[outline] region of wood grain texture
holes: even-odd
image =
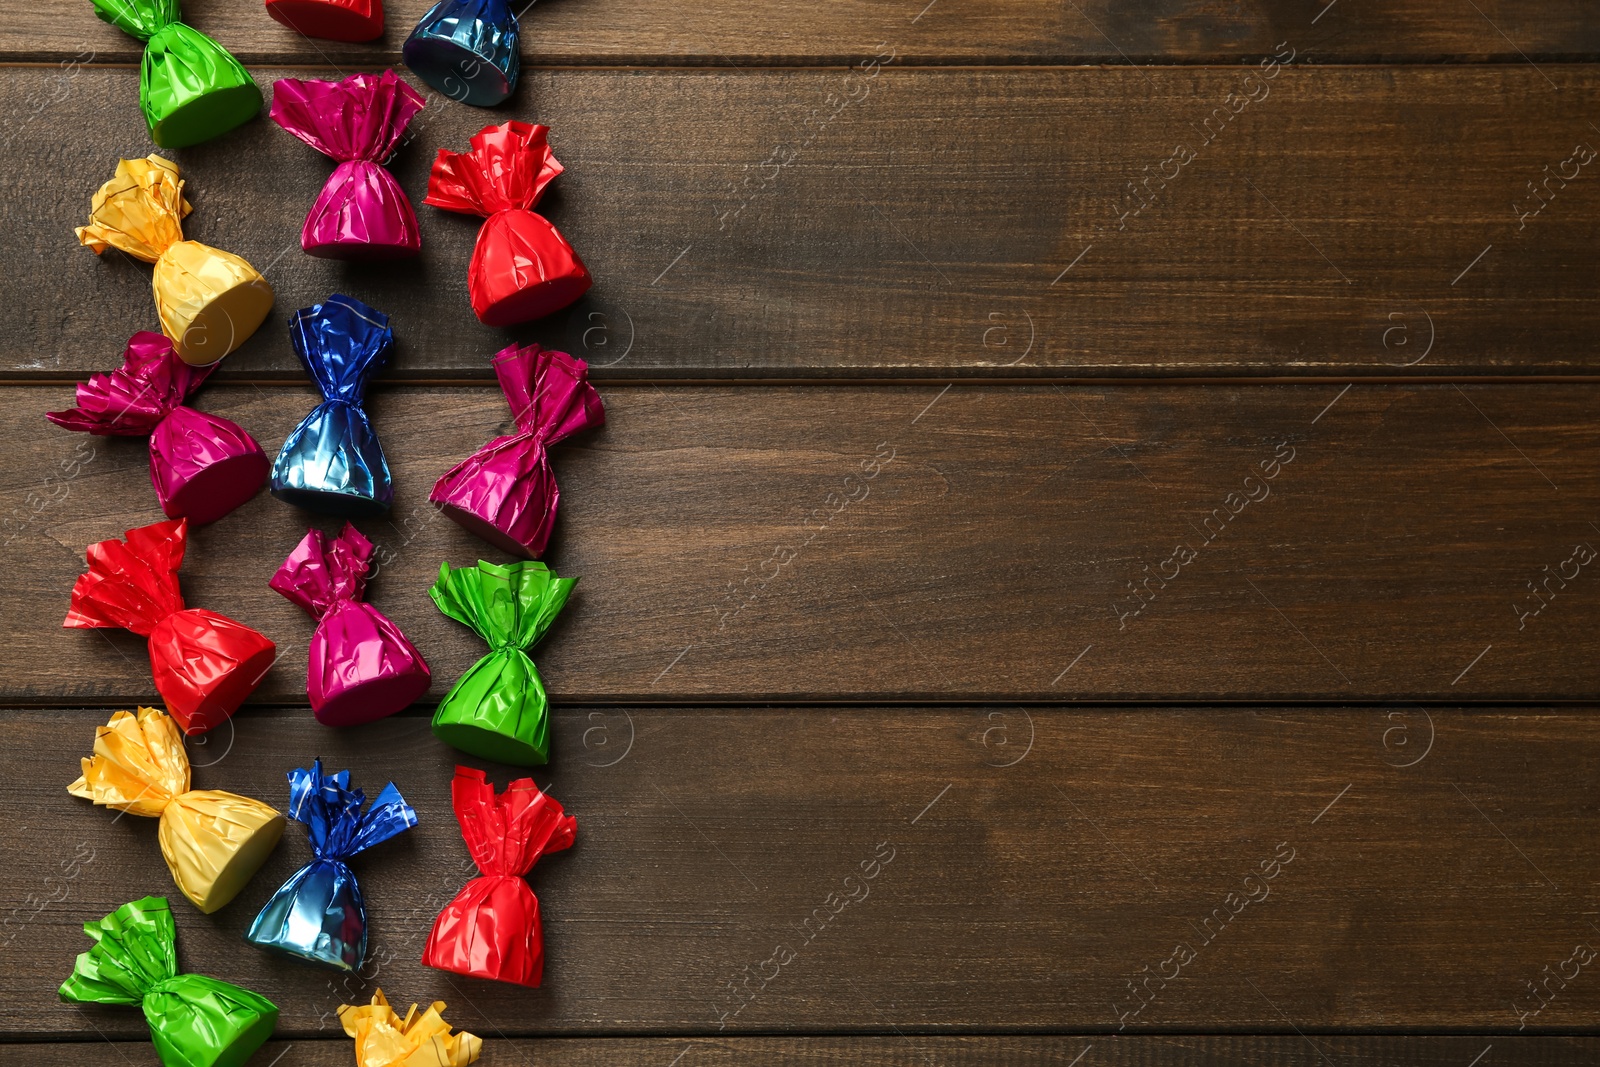
[[[1149,1067],[1179,1063],[1190,1067],[1237,1067],[1242,1064],[1272,1064],[1278,1067],[1326,1067],[1329,1061],[1350,1067],[1460,1067],[1488,1046],[1496,1064],[1529,1067],[1591,1064],[1600,1052],[1600,1040],[1580,1037],[1376,1036],[1319,1036],[1314,1040],[1297,1036],[1007,1036],[951,1037],[921,1035],[876,1037],[608,1038],[491,1039],[481,1062],[487,1067],[518,1063],[565,1067],[614,1067],[637,1064],[667,1065],[681,1052],[684,1067],[757,1063],[808,1067],[847,1064],[863,1067],[925,1067],[930,1063],[959,1067],[1088,1067]],[[348,1040],[269,1041],[257,1058],[265,1067],[347,1067],[351,1059]],[[102,1042],[0,1046],[0,1064],[27,1064],[31,1067],[80,1067],[90,1055],[105,1054]],[[124,1040],[116,1043],[117,1062],[132,1067],[158,1067],[154,1046]]]
[[[265,271],[279,296],[273,319],[219,370],[220,378],[300,379],[281,322],[292,310],[343,290],[391,313],[400,339],[395,374],[416,379],[487,378],[489,356],[513,337],[568,349],[593,362],[599,379],[1594,375],[1600,308],[1591,252],[1600,238],[1600,181],[1572,153],[1600,142],[1585,116],[1599,112],[1600,67],[1307,68],[1299,53],[1269,81],[1258,68],[933,70],[639,71],[529,72],[516,106],[490,113],[433,99],[393,168],[421,214],[423,257],[386,266],[347,266],[303,255],[298,229],[330,166],[265,118],[208,145],[177,153],[196,207],[187,234],[242,255]],[[8,140],[14,194],[0,209],[0,261],[25,264],[0,312],[0,373],[13,379],[78,377],[113,361],[126,335],[153,324],[149,267],[117,254],[100,261],[71,236],[118,157],[150,152],[137,123],[135,69],[0,69],[0,112],[18,116]],[[546,121],[567,170],[544,205],[598,279],[593,292],[569,311],[513,333],[480,326],[467,304],[464,279],[478,222],[422,206],[428,164],[439,147],[461,148],[482,123],[513,117]]]
[[[1547,980],[1579,947],[1593,951],[1600,872],[1586,847],[1600,813],[1590,783],[1600,763],[1600,719],[1591,707],[1567,712],[1382,708],[1288,709],[749,708],[558,709],[551,770],[535,775],[579,821],[575,847],[539,861],[530,881],[541,902],[548,958],[539,991],[444,975],[418,962],[434,913],[464,885],[471,868],[447,801],[454,752],[435,741],[422,715],[332,732],[301,711],[249,712],[193,752],[196,785],[283,801],[284,773],[318,755],[374,790],[392,778],[419,813],[418,828],[356,860],[370,911],[371,940],[364,981],[327,975],[243,946],[241,933],[274,889],[310,856],[296,828],[236,901],[210,917],[176,906],[181,966],[247,984],[280,1005],[282,1038],[327,1035],[336,1005],[382,987],[393,1001],[446,1000],[453,1023],[483,1035],[947,1034],[1039,1030],[1072,1033],[1440,1028],[1499,1034],[1590,1030],[1600,1002],[1595,960]],[[13,1037],[143,1033],[139,1012],[62,1005],[54,990],[85,943],[80,925],[137,895],[171,890],[151,822],[94,808],[63,789],[103,710],[8,711],[0,801],[17,814],[0,828],[12,864],[8,964],[0,979],[0,1023]],[[1128,985],[1165,971],[1178,944],[1195,954],[1169,982],[1152,976],[1141,1012]],[[1525,984],[1552,981],[1540,1001]]]
[[[924,63],[1095,63],[1228,61],[1271,51],[1282,39],[1298,40],[1325,61],[1483,59],[1510,62],[1600,56],[1600,35],[1582,0],[1542,0],[1517,4],[1496,0],[1459,5],[1427,0],[1338,0],[1333,4],[1270,0],[1201,5],[1169,0],[1084,0],[1079,4],[1045,5],[1009,0],[962,4],[921,0],[859,0],[823,5],[787,0],[753,7],[726,0],[690,7],[662,7],[643,0],[566,0],[538,4],[521,22],[524,64],[751,64],[848,63],[887,40],[912,61]],[[424,0],[389,0],[383,39],[359,45],[303,38],[267,18],[259,1],[187,0],[184,20],[215,36],[247,63],[355,64],[396,61],[406,35],[430,5]],[[96,20],[83,0],[44,0],[11,19],[0,35],[0,60],[62,59],[92,51],[100,60],[138,61],[137,43]]]
[[[608,387],[608,426],[557,449],[562,505],[550,565],[583,581],[536,658],[557,701],[1589,699],[1600,638],[1593,558],[1599,509],[1600,386],[1274,386],[1229,387]],[[13,444],[0,461],[0,494],[15,584],[0,636],[11,657],[0,691],[5,703],[127,703],[151,695],[144,643],[126,632],[60,628],[85,545],[158,519],[141,440],[91,440],[46,426],[41,414],[70,401],[66,387],[0,389],[0,432]],[[432,510],[425,497],[438,475],[510,423],[498,389],[456,387],[381,391],[368,406],[395,473],[396,506],[389,520],[360,523],[380,547],[370,598],[412,637],[433,667],[435,700],[486,648],[474,634],[440,615],[425,594],[441,563],[504,558]],[[310,620],[265,584],[313,518],[263,494],[230,517],[195,532],[181,580],[189,603],[227,612],[274,637],[283,654],[254,699],[301,703]],[[223,386],[201,393],[202,406],[239,420],[272,453],[313,401],[310,389]]]

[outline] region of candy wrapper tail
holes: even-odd
[[[485,128],[471,139],[471,149],[463,154],[441,150],[431,169],[426,203],[446,210],[488,217],[476,239],[468,276],[469,297],[477,317],[488,326],[508,326],[549,315],[573,303],[591,287],[591,276],[571,245],[548,220],[533,211],[548,184],[564,170],[547,144],[548,126],[513,121]]]
[[[343,259],[389,259],[416,255],[420,248],[420,232],[412,205],[394,177],[381,165],[395,153],[408,125],[424,106],[423,97],[388,69],[379,74],[356,74],[337,82],[282,79],[275,83],[271,118],[288,132],[338,163],[307,215],[301,233],[302,250],[313,256]],[[322,5],[332,0],[305,0]]]
[[[451,688],[439,705],[433,718],[433,734],[452,746],[480,757],[520,766],[541,765],[549,761],[548,697],[537,669],[527,651],[543,637],[567,601],[577,578],[559,578],[541,562],[521,562],[503,566],[480,561],[475,567],[451,568],[446,562],[429,594],[443,614],[470,627],[492,647]]]
[[[547,351],[535,344],[507,347],[492,362],[503,393],[511,407],[518,433],[493,439],[438,480],[429,499],[458,524],[510,554],[534,560],[544,553],[555,523],[559,494],[547,447],[580,431],[604,424],[604,405],[587,378],[587,364],[562,352]]]
[[[391,1008],[381,989],[376,989],[369,1005],[340,1005],[338,1015],[345,1033],[355,1039],[356,1067],[466,1067],[478,1060],[482,1046],[482,1039],[465,1031],[453,1034],[442,1015],[448,1005],[436,1000],[422,1013],[414,1003],[403,1018]]]
[[[392,621],[362,598],[373,545],[349,522],[339,536],[331,539],[320,530],[310,530],[268,584],[318,621],[310,643],[307,673],[307,694],[316,718],[327,726],[348,726],[371,721],[400,711],[427,692],[432,676],[421,654]]]
[[[146,44],[141,64],[139,100],[152,141],[161,148],[180,148],[209,140],[251,119],[261,109],[261,93],[241,64],[216,41],[181,22],[177,0],[92,0],[98,17]]]
[[[393,500],[391,477],[384,453],[363,406],[366,382],[386,365],[393,339],[386,315],[355,299],[336,293],[323,303],[298,310],[289,321],[291,342],[306,372],[318,386],[324,398],[289,434],[274,463],[271,492],[280,499],[304,509],[351,517],[386,514]]]
[[[76,387],[77,408],[45,414],[49,421],[66,429],[101,436],[150,436],[150,477],[163,512],[170,518],[187,517],[199,525],[215,521],[253,497],[265,481],[271,468],[258,442],[233,421],[185,406],[183,401],[203,383],[212,368],[195,368],[179,358],[170,340],[161,334],[140,331],[128,341],[122,367],[107,374],[97,373]]]
[[[272,1035],[279,1009],[265,997],[227,982],[197,974],[180,974],[177,969],[175,924],[165,897],[148,897],[128,903],[82,929],[94,944],[78,956],[72,973],[58,990],[62,1002],[141,1006],[161,1062],[168,1067],[240,1067]]]
[[[351,786],[348,770],[328,776],[317,758],[310,769],[290,771],[290,816],[306,825],[315,859],[301,868],[275,893],[256,917],[245,937],[250,943],[296,958],[350,973],[360,969],[367,947],[367,925],[363,894],[347,861],[352,857],[416,825],[418,817],[391,782],[364,812],[365,793]]]
[[[177,577],[187,542],[187,519],[176,519],[126,531],[125,539],[110,539],[87,547],[88,570],[75,583],[64,628],[124,628],[147,638],[154,683],[174,718],[188,735],[207,731],[231,716],[262,679],[275,660],[275,645],[258,631],[218,613],[184,606]]]
[[[182,237],[181,220],[193,209],[183,197],[183,184],[177,165],[153,154],[147,158],[119,161],[115,176],[94,194],[89,223],[75,231],[79,241],[99,255],[113,247],[154,265],[152,285],[159,321],[183,361],[201,367],[216,363],[250,337],[269,313],[275,295],[262,276],[243,258]]]
[[[481,872],[440,912],[430,933],[422,963],[447,971],[533,987],[541,984],[544,958],[539,903],[524,878],[542,855],[570,848],[575,838],[576,820],[529,779],[515,780],[497,797],[482,770],[458,766],[452,785],[452,801],[467,847]]]
[[[180,891],[205,914],[218,910],[232,899],[267,858],[281,837],[285,822],[283,815],[260,801],[217,790],[190,790],[190,769],[180,733],[171,719],[153,708],[139,708],[137,715],[122,710],[114,714],[106,726],[97,727],[93,755],[81,761],[82,775],[67,788],[70,793],[101,806],[159,819],[159,840],[162,853]]]

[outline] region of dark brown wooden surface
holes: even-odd
[[[1272,1064],[1281,1067],[1327,1067],[1328,1062],[1355,1067],[1459,1067],[1487,1048],[1495,1064],[1528,1067],[1589,1062],[1600,1053],[1600,1040],[1580,1037],[1377,1036],[1367,1037],[1317,1036],[1315,1040],[1299,1036],[1010,1036],[954,1037],[910,1035],[862,1038],[784,1037],[724,1038],[513,1039],[488,1045],[483,1063],[492,1066],[518,1063],[568,1067],[615,1067],[619,1064],[670,1064],[677,1055],[684,1067],[754,1063],[804,1066],[849,1064],[867,1067],[925,1067],[930,1063],[961,1067],[1086,1067],[1091,1064],[1133,1067],[1179,1062],[1200,1067],[1236,1067],[1240,1064]],[[265,1067],[345,1067],[351,1061],[347,1043],[274,1041],[258,1055]],[[91,1045],[80,1043],[0,1047],[0,1064],[27,1064],[33,1067],[81,1067],[88,1056],[108,1055],[104,1040]],[[151,1046],[117,1041],[114,1055],[129,1067],[153,1067],[159,1062]]]
[[[1600,602],[1593,593],[1600,439],[1600,387],[1589,385],[1275,386],[963,386],[607,387],[608,426],[555,451],[563,504],[550,564],[583,581],[536,660],[559,701],[1264,699],[1585,700],[1593,696]],[[159,518],[142,441],[81,438],[45,424],[42,413],[71,399],[65,385],[0,390],[0,433],[13,444],[0,469],[17,598],[0,627],[11,665],[0,677],[0,700],[26,704],[128,703],[151,694],[144,642],[125,632],[60,628],[85,545]],[[380,390],[369,407],[391,457],[398,495],[390,520],[361,523],[381,548],[371,599],[416,640],[435,670],[434,700],[486,649],[474,634],[440,615],[425,594],[441,563],[504,558],[435,512],[425,496],[440,473],[510,423],[504,399],[491,387]],[[181,580],[189,603],[222,611],[264,630],[283,652],[256,699],[301,702],[310,620],[265,584],[313,518],[262,493],[235,516],[195,532]],[[221,386],[202,393],[203,404],[253,430],[271,454],[313,401],[309,388]]]
[[[554,715],[554,765],[536,775],[579,820],[574,849],[539,861],[530,880],[543,908],[548,968],[540,991],[447,976],[417,962],[433,914],[464,884],[467,856],[447,803],[452,752],[433,739],[421,714],[338,732],[316,725],[304,710],[247,711],[193,752],[196,782],[282,802],[285,772],[318,754],[333,767],[355,766],[371,790],[393,778],[419,813],[419,827],[357,860],[371,919],[369,981],[349,985],[241,945],[241,932],[275,887],[310,855],[296,830],[237,900],[211,917],[176,904],[182,966],[245,983],[280,1004],[282,1038],[326,1036],[336,1004],[382,987],[392,1000],[445,999],[453,1022],[489,1037],[551,1035],[928,1034],[1013,1032],[1308,1031],[1415,1028],[1497,1034],[1591,1030],[1600,992],[1590,967],[1549,988],[1542,1010],[1525,985],[1595,944],[1600,868],[1583,842],[1595,820],[1600,721],[1593,710],[976,708],[562,708]],[[0,789],[13,890],[47,901],[42,910],[15,912],[0,987],[0,1025],[15,1036],[139,1036],[139,1012],[62,1005],[53,990],[85,943],[79,926],[132,896],[171,889],[151,822],[98,809],[65,793],[71,762],[106,710],[8,710]],[[1179,943],[1196,954],[1136,1015],[1126,983],[1164,969]]]
[[[1285,38],[1300,40],[1328,61],[1472,59],[1519,62],[1600,55],[1600,34],[1583,0],[1480,0],[1466,5],[1425,0],[1316,0],[1253,0],[1224,4],[1188,4],[1165,0],[1092,0],[1058,5],[1009,0],[964,5],[947,0],[860,0],[825,5],[792,0],[754,6],[730,0],[668,8],[645,0],[547,0],[525,14],[521,26],[524,63],[574,65],[603,63],[661,65],[846,63],[872,53],[879,42],[889,42],[912,61],[927,63],[1095,63],[1227,61],[1268,52]],[[247,63],[296,62],[323,64],[395,62],[405,37],[429,5],[425,0],[388,0],[386,33],[379,42],[352,45],[304,38],[268,19],[259,0],[187,0],[184,20],[217,37]],[[46,0],[17,13],[0,34],[0,59],[67,59],[90,52],[103,61],[137,62],[137,43],[95,19],[87,0]]]
[[[395,374],[414,379],[488,377],[488,357],[514,336],[570,350],[594,363],[596,378],[832,378],[1594,375],[1600,292],[1591,257],[1600,237],[1600,179],[1572,159],[1577,145],[1599,146],[1600,67],[1309,68],[1300,53],[1268,82],[1258,68],[878,70],[875,77],[836,70],[629,70],[530,72],[516,107],[486,113],[432,97],[394,168],[420,214],[425,254],[416,262],[351,267],[302,255],[298,230],[331,165],[265,118],[208,145],[178,152],[195,206],[188,235],[242,255],[264,271],[279,295],[275,315],[218,373],[223,377],[300,380],[282,322],[295,309],[344,290],[392,314],[399,341]],[[151,152],[135,109],[137,70],[86,68],[69,73],[33,67],[0,69],[0,113],[18,116],[7,135],[12,194],[0,208],[0,260],[25,264],[0,312],[0,376],[71,379],[113,364],[127,335],[154,324],[149,267],[116,253],[100,261],[72,237],[118,157]],[[422,206],[428,165],[439,147],[462,148],[481,124],[513,116],[547,122],[566,170],[544,206],[594,271],[597,287],[573,309],[509,334],[479,325],[467,304],[464,279],[478,222]]]

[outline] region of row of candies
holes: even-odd
[[[215,364],[251,336],[272,310],[273,290],[243,258],[182,237],[181,221],[190,211],[176,164],[155,155],[123,162],[97,194],[79,240],[99,254],[113,248],[154,264],[153,291],[163,334],[136,333],[119,368],[78,386],[76,408],[47,416],[63,428],[100,435],[149,436],[151,480],[166,520],[89,547],[88,570],[74,585],[66,627],[124,627],[147,638],[154,682],[167,708],[115,713],[69,791],[105,807],[159,819],[159,846],[180,892],[206,914],[231,902],[279,843],[286,818],[264,802],[217,790],[193,790],[182,738],[226,722],[275,662],[276,645],[262,633],[210,610],[185,607],[177,578],[191,524],[213,523],[252,498],[269,479],[273,496],[305,509],[343,516],[383,515],[393,500],[388,464],[362,404],[367,381],[385,365],[394,338],[384,313],[340,294],[290,317],[291,344],[325,399],[291,432],[273,463],[242,426],[185,405]],[[537,562],[551,535],[559,496],[546,447],[605,419],[583,361],[534,346],[510,346],[492,363],[517,425],[442,475],[429,499],[456,522],[522,561],[442,569],[430,593],[442,613],[474,629],[491,647],[438,704],[432,729],[444,741],[476,756],[519,765],[545,764],[550,745],[544,684],[527,652],[546,632],[576,584]],[[482,130],[467,153],[440,152],[430,175],[427,204],[484,217],[469,269],[469,296],[480,321],[500,327],[549,315],[579,299],[592,280],[570,244],[533,208],[562,167],[548,148],[546,126],[509,122]],[[361,261],[417,255],[421,241],[414,209],[384,164],[425,102],[391,70],[333,81],[278,80],[270,115],[280,126],[338,163],[301,227],[305,253]],[[455,973],[537,987],[544,967],[539,905],[524,877],[541,855],[571,846],[577,823],[528,778],[496,794],[481,770],[457,767],[451,802],[479,874],[435,918],[422,962]],[[59,992],[69,1002],[141,1005],[166,1067],[230,1067],[244,1062],[274,1031],[278,1008],[249,989],[177,969],[175,924],[165,898],[146,896],[84,927],[93,942]],[[335,538],[312,528],[268,583],[318,621],[308,657],[307,696],[318,721],[337,727],[395,713],[426,693],[431,673],[417,648],[363,596],[374,546],[349,523]],[[391,782],[369,805],[346,771],[327,775],[319,762],[290,773],[289,816],[306,824],[314,857],[270,897],[245,935],[253,945],[345,972],[359,970],[367,949],[366,903],[347,860],[417,824],[417,815]],[[153,142],[166,149],[193,145],[230,130],[259,113],[262,96],[247,72],[220,44],[180,22],[176,0],[94,0],[98,16],[146,42],[139,96]],[[503,0],[440,0],[405,42],[404,61],[420,78],[455,100],[486,107],[508,98],[518,77],[517,19]],[[398,1015],[378,990],[370,1003],[339,1008],[361,1067],[459,1067],[477,1060],[483,1042],[444,1023],[442,1002]],[[306,35],[361,42],[382,34],[382,0],[266,0],[272,17]]]

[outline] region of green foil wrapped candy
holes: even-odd
[[[145,43],[140,82],[140,103],[154,144],[164,148],[180,148],[209,140],[253,118],[262,106],[262,94],[242,65],[216,41],[180,21],[179,0],[93,0],[98,17]]]
[[[432,722],[435,735],[455,748],[486,759],[524,767],[548,763],[549,734],[547,694],[537,669],[526,651],[541,639],[564,606],[577,578],[559,578],[542,563],[527,561],[500,566],[481,561],[474,567],[451,568],[446,562],[429,594],[443,614],[474,629],[492,648],[457,681],[439,705]]]
[[[262,996],[223,981],[199,975],[177,973],[174,920],[164,897],[148,897],[125,904],[99,921],[85,924],[84,931],[96,944],[78,956],[74,971],[58,992],[66,1002],[142,1006],[160,1059],[164,1067],[239,1067],[270,1037],[277,1022],[278,1008]]]

